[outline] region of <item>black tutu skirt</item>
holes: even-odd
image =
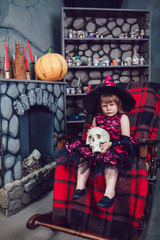
[[[81,171],[83,172],[87,170],[89,168],[94,168],[96,173],[104,174],[104,169],[107,168],[112,168],[116,167],[117,168],[121,171],[123,172],[126,168],[130,168],[132,164],[133,160],[134,157],[136,153],[135,142],[131,137],[130,140],[129,144],[116,146],[115,148],[110,148],[103,154],[99,152],[93,153],[91,148],[88,144],[87,146],[85,140],[77,139],[75,140],[64,147],[59,151],[58,156],[57,164],[60,165],[70,165],[70,164],[76,168],[81,167]]]

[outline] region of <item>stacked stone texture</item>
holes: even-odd
[[[146,63],[150,60],[147,59],[149,58],[147,48],[137,43],[133,43],[118,41],[114,41],[113,38],[119,38],[119,35],[123,33],[129,33],[133,32],[138,29],[143,29],[148,27],[144,20],[140,21],[136,18],[93,18],[84,18],[86,17],[76,18],[66,17],[65,22],[66,26],[66,38],[68,33],[69,29],[77,30],[82,30],[90,32],[98,32],[99,34],[103,34],[103,40],[106,39],[106,41],[97,41],[91,43],[86,41],[79,43],[78,46],[79,54],[81,57],[82,62],[87,62],[88,57],[91,57],[93,59],[97,58],[101,58],[104,60],[109,60],[111,64],[113,58],[114,59],[120,58],[123,62],[127,57],[132,57],[135,50],[136,51],[141,53],[145,59]],[[118,82],[128,82],[132,81],[137,82],[142,81],[141,77],[137,70],[133,69],[116,70],[109,70],[105,69],[98,72],[95,67],[93,75],[92,70],[88,71],[85,68],[84,70],[68,71],[66,78],[69,82],[75,78],[80,77],[85,86],[93,83],[96,84],[105,79],[106,75],[110,74],[112,78]],[[72,56],[76,42],[68,43],[65,46],[66,51]],[[144,76],[144,80],[148,78]],[[148,76],[148,73],[143,74]],[[107,43],[107,38],[109,41]],[[111,41],[108,39],[113,39]]]
[[[76,39],[71,39],[65,42],[65,49],[69,54],[72,58],[73,54],[75,45],[79,46],[78,47],[78,51],[82,61],[82,64],[86,64],[90,56],[92,60],[96,58],[101,58],[104,60],[109,60],[111,65],[113,59],[119,59],[123,61],[128,57],[132,57],[134,52],[137,51],[145,60],[145,64],[149,64],[148,42],[128,41],[123,40],[119,39],[119,35],[123,33],[129,33],[133,32],[138,29],[143,29],[147,30],[149,27],[146,19],[142,17],[143,18],[115,18],[107,18],[107,12],[106,14],[106,18],[90,17],[69,17],[65,16],[64,23],[65,26],[64,37],[68,39],[68,33],[70,29],[78,31],[81,30],[96,33],[103,34],[103,39],[96,39],[92,40],[88,39],[81,39],[80,41],[76,41]],[[81,67],[70,68],[65,78],[69,86],[72,86],[73,81],[80,78],[83,86],[87,86],[90,84],[98,84],[104,81],[107,75],[110,75],[115,82],[115,83],[124,82],[131,82],[147,81],[149,76],[148,69],[143,69],[143,75],[142,73],[142,69],[134,68],[114,68],[101,67],[103,68],[95,67],[83,67],[79,66]],[[82,99],[76,99],[77,105],[75,105],[75,99],[70,97],[67,101],[67,115],[71,115],[75,113],[75,109],[78,114],[85,114],[82,103]]]
[[[25,112],[30,110],[32,106],[43,106],[49,109],[49,111],[53,114],[54,134],[64,133],[64,121],[65,117],[64,96],[64,92],[65,84],[53,82],[51,83],[38,81],[14,80],[1,80],[0,85],[0,117],[1,115],[0,124],[0,177],[0,206],[5,214],[7,216],[11,215],[26,206],[45,193],[53,188],[55,162],[45,166],[29,174],[25,177],[22,176],[22,163],[21,148],[20,125],[20,119],[25,113]],[[53,138],[53,154],[55,154],[54,149],[56,150],[56,140]],[[55,160],[53,155],[53,160],[54,162]]]
[[[11,183],[7,183],[4,188],[0,188],[0,206],[3,210],[6,216],[9,216],[20,210],[29,204],[37,199],[44,194],[53,189],[54,177],[55,166],[55,162],[54,162],[28,175],[20,180],[17,180]]]
[[[39,105],[44,106],[50,110],[53,114],[54,122],[54,133],[57,134],[64,133],[64,85],[29,82],[23,82],[19,81],[15,82],[8,82],[2,81],[0,84],[0,101],[1,109],[0,107],[1,125],[1,145],[0,168],[0,187],[6,184],[22,178],[22,163],[21,150],[20,127],[20,118],[24,115],[25,111],[29,110],[33,106]],[[53,138],[53,150],[54,148],[54,144],[56,144]]]

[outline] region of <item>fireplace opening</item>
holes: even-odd
[[[34,165],[34,167],[31,161],[26,165],[25,163],[23,170],[23,176],[25,176],[31,172],[40,168],[52,162],[53,162],[54,156],[54,146],[53,142],[54,126],[54,116],[52,112],[46,107],[44,106],[40,106],[36,105],[31,107],[30,110],[26,111],[24,115],[20,117],[20,130],[21,152],[22,160],[26,161],[26,159],[34,152],[32,151],[36,151],[40,153],[40,157],[37,162],[36,156],[34,159],[35,160]]]

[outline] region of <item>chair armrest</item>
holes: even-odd
[[[67,142],[67,141],[75,138],[75,136],[71,135],[52,135],[54,136],[52,137],[57,139],[57,150],[59,150],[68,143]]]
[[[157,144],[159,144],[160,142],[160,140],[144,139],[136,139],[137,143],[139,143],[139,153],[141,158],[145,160],[147,159],[148,151],[150,147],[150,151],[151,157],[150,161],[147,161],[146,164],[148,172],[148,180],[152,182],[156,182],[157,178],[157,151],[158,153]]]
[[[157,147],[157,144],[160,143],[160,140],[145,139],[136,139],[136,142],[139,143],[140,149],[140,157],[145,159],[146,158],[147,158],[148,151],[148,147],[150,144],[153,148],[153,146]]]
[[[156,139],[136,139],[137,142],[141,144],[156,144],[160,143],[160,140]]]
[[[74,136],[68,135],[55,135],[54,133],[53,138],[62,139],[70,139]]]

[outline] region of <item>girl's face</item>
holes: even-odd
[[[101,107],[103,114],[109,117],[111,117],[115,115],[118,111],[118,107],[116,103],[114,101],[107,103],[106,104],[103,100],[101,103]]]

